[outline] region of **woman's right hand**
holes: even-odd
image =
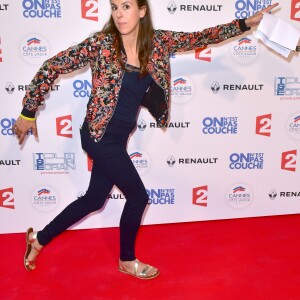
[[[15,134],[19,140],[19,145],[21,145],[22,144],[27,133],[30,129],[31,129],[36,139],[38,139],[38,135],[36,121],[27,120],[21,117],[19,117],[15,123],[12,128],[12,130]]]

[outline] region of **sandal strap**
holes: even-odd
[[[135,261],[134,271],[135,269],[135,276],[137,276],[137,275],[141,277],[141,276],[146,277],[148,277],[148,274],[147,274],[153,267],[149,265],[147,265],[138,275],[138,271],[139,261],[137,258]]]

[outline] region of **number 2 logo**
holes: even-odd
[[[0,207],[12,209],[15,209],[14,198],[13,188],[6,188],[8,189],[4,189],[0,190]]]
[[[293,20],[300,21],[300,1],[298,0],[292,0],[291,7],[291,19]]]
[[[82,18],[94,21],[98,21],[98,0],[82,0],[81,3],[82,14]]]

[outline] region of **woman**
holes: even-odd
[[[126,151],[127,138],[136,125],[137,112],[140,105],[145,106],[156,119],[157,123],[163,127],[168,119],[168,105],[170,82],[170,66],[169,59],[170,53],[195,49],[207,44],[217,43],[240,34],[258,24],[264,15],[279,4],[274,4],[245,20],[235,20],[228,24],[207,29],[201,32],[187,33],[157,30],[153,29],[147,0],[111,0],[111,18],[102,31],[95,34],[78,45],[61,52],[44,63],[30,84],[23,101],[23,109],[13,128],[21,145],[28,130],[32,129],[37,138],[35,114],[58,75],[68,73],[90,64],[92,75],[92,89],[84,122],[81,131],[82,147],[94,161],[89,187],[85,195],[74,201],[41,231],[35,233],[31,227],[26,232],[27,247],[24,259],[25,268],[30,271],[36,268],[36,258],[42,249],[46,245],[56,236],[88,214],[102,207],[112,187],[116,185],[125,196],[126,201],[120,222],[120,248],[119,271],[143,279],[152,279],[159,275],[159,270],[137,260],[135,256],[135,240],[148,199],[144,186]]]

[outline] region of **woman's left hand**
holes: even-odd
[[[264,9],[257,12],[251,17],[247,18],[245,21],[246,26],[249,27],[253,27],[259,25],[260,21],[262,20],[264,12],[265,13],[269,13],[271,10],[279,5],[279,3],[274,3],[276,4],[271,5]]]

